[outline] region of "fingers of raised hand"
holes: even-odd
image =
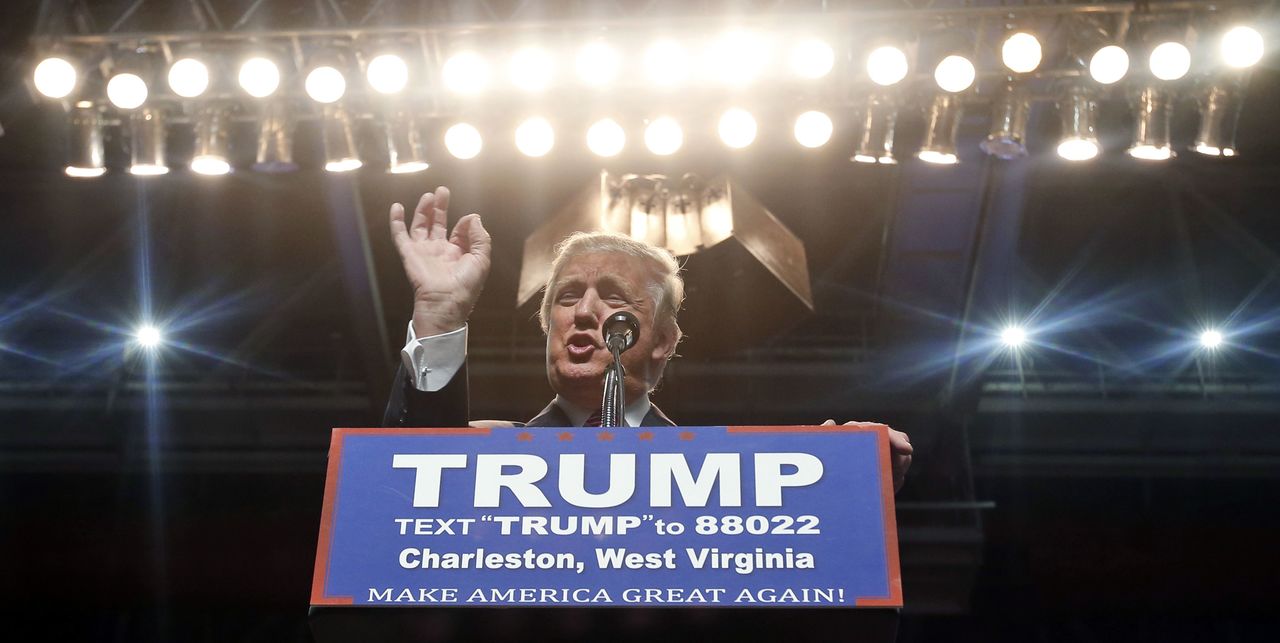
[[[488,259],[491,253],[492,242],[489,234],[484,227],[478,214],[474,213],[465,216],[456,223],[450,238],[450,242],[459,247],[465,252],[475,255],[479,258]]]
[[[891,447],[895,453],[909,455],[913,453],[913,448],[910,442],[909,436],[903,432],[889,429],[889,436]]]
[[[428,192],[421,196],[414,211],[414,215],[409,230],[413,239],[428,238],[431,228],[435,202],[435,194]]]
[[[389,214],[390,230],[393,241],[398,247],[409,240],[409,236],[405,226],[405,211],[403,205],[399,203],[392,203]]]
[[[446,186],[439,186],[434,193],[434,200],[433,209],[430,214],[430,238],[435,239],[443,239],[447,238],[447,211],[450,199],[450,192]]]

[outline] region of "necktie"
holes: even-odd
[[[597,409],[583,424],[584,427],[600,427],[602,424],[602,413]]]

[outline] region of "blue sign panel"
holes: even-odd
[[[898,606],[902,605],[887,432],[883,427],[801,426],[644,429],[571,428],[567,429],[334,429],[312,595],[313,605],[558,606],[709,606],[732,607],[803,606]]]

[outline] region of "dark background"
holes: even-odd
[[[1207,159],[1186,150],[1198,121],[1193,100],[1179,102],[1173,125],[1178,159],[1145,165],[1122,154],[1132,127],[1124,100],[1102,102],[1104,155],[1093,162],[1071,165],[1052,154],[1059,125],[1051,103],[1036,103],[1029,158],[1006,164],[980,154],[986,110],[971,109],[961,126],[961,166],[865,167],[847,162],[854,129],[837,114],[837,138],[820,150],[799,150],[785,129],[762,119],[761,140],[746,154],[728,154],[707,133],[691,132],[685,152],[662,164],[639,152],[608,163],[611,171],[728,173],[805,243],[815,299],[812,313],[783,296],[762,303],[792,321],[760,333],[760,295],[777,285],[732,249],[695,255],[687,264],[692,299],[711,288],[730,288],[743,307],[726,312],[692,307],[681,320],[689,338],[654,400],[683,424],[804,423],[834,419],[880,419],[912,434],[916,461],[898,500],[906,599],[900,641],[1273,641],[1280,593],[1280,354],[1277,311],[1280,295],[1280,135],[1272,114],[1280,101],[1280,72],[1270,54],[1251,77],[1234,159]],[[386,207],[442,184],[453,189],[454,216],[479,211],[495,240],[494,269],[471,325],[471,383],[475,416],[525,419],[546,403],[541,340],[532,305],[514,305],[523,240],[594,178],[601,167],[567,140],[546,160],[523,160],[496,143],[475,163],[452,162],[437,145],[427,174],[390,177],[374,161],[350,177],[321,172],[310,123],[297,134],[303,169],[295,174],[200,177],[179,168],[163,178],[137,179],[117,170],[84,182],[62,176],[64,115],[28,90],[37,2],[10,2],[0,9],[0,428],[0,621],[26,639],[245,641],[310,640],[305,621],[330,427],[376,424],[410,309],[408,289],[386,231]],[[162,324],[171,343],[150,358],[130,346],[133,329],[146,316]],[[1033,344],[1015,357],[994,339],[1009,320],[1026,323]],[[922,136],[919,116],[907,115],[898,136],[899,158],[908,159]],[[1212,354],[1196,348],[1196,335],[1211,324],[1224,328],[1228,344]],[[170,132],[174,166],[191,151],[181,123]],[[735,347],[718,353],[698,349],[699,338],[715,335]],[[253,150],[243,143],[234,150],[242,168]],[[373,123],[360,123],[369,148]]]

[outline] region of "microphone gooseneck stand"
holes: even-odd
[[[635,316],[628,312],[620,312],[612,315],[604,322],[603,329],[607,346],[612,356],[612,363],[605,371],[604,388],[601,410],[601,427],[615,427],[626,426],[623,410],[625,409],[625,372],[620,355],[636,343],[639,333],[639,323]]]

